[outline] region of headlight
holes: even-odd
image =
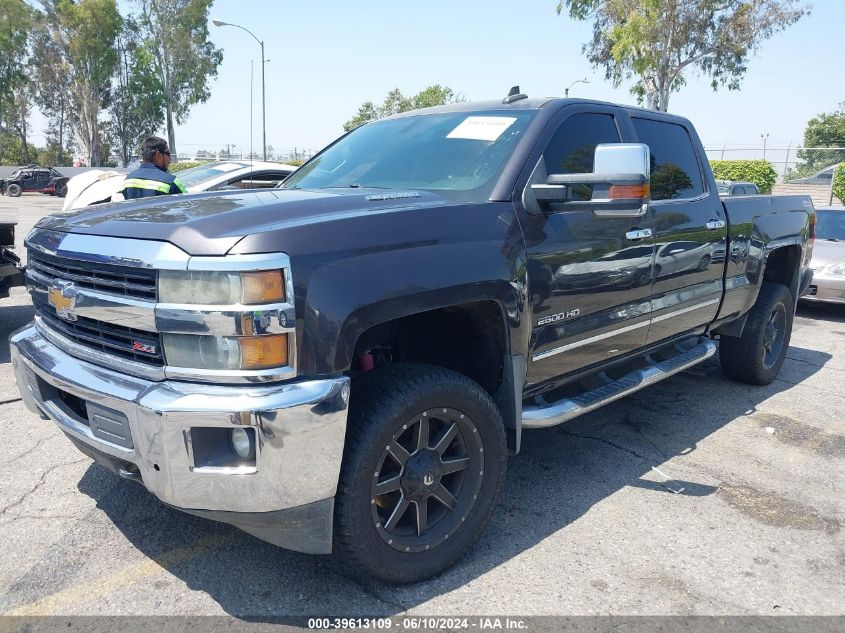
[[[161,270],[159,274],[158,287],[159,301],[165,303],[213,305],[234,305],[238,304],[251,305],[283,302],[286,298],[283,272],[278,270],[251,272],[182,271]]]
[[[825,274],[838,276],[845,275],[845,263],[837,263],[839,264],[834,264],[822,269],[821,273]]]
[[[175,334],[162,334],[162,342],[168,366],[217,370],[257,370],[281,367],[288,365],[288,340],[286,334],[262,336],[229,337]]]

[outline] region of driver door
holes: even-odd
[[[538,384],[620,356],[643,346],[648,333],[654,252],[653,223],[650,211],[636,217],[629,215],[608,216],[589,204],[593,188],[588,185],[575,185],[572,189],[576,199],[585,203],[574,210],[552,205],[540,212],[529,210],[524,230],[528,253],[528,278],[532,308],[532,355],[526,385]],[[626,119],[614,109],[600,109],[593,106],[587,112],[580,108],[561,122],[548,140],[528,184],[546,182],[548,175],[589,173],[593,171],[595,147],[602,143],[621,143]]]

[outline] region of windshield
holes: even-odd
[[[841,211],[816,211],[816,239],[828,240],[845,241],[845,210]]]
[[[531,111],[483,111],[421,115],[374,122],[361,127],[341,139],[288,178],[281,187],[287,189],[358,188],[417,189],[435,191],[451,199],[463,201],[483,201],[488,199],[504,164],[511,154],[535,113]]]
[[[226,173],[231,172],[248,167],[248,163],[225,161],[227,162],[213,162],[174,173],[182,182],[187,188],[222,175]]]
[[[729,194],[730,192],[730,187],[727,185],[717,185],[717,190],[719,194]]]

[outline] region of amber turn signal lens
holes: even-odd
[[[241,360],[241,369],[248,370],[266,369],[284,366],[288,364],[288,347],[287,334],[280,335],[245,337],[239,337]]]
[[[614,185],[609,188],[609,199],[643,199],[648,197],[650,193],[650,189],[649,184],[643,184],[639,185]]]
[[[285,301],[285,290],[283,274],[279,269],[272,271],[250,272],[241,273],[243,304],[258,304]]]

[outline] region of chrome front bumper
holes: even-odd
[[[108,370],[69,355],[45,339],[33,324],[10,336],[12,364],[23,400],[29,409],[53,420],[84,452],[95,457],[99,454],[112,464],[125,464],[125,468],[116,468],[125,478],[136,479],[163,502],[192,513],[229,522],[264,539],[289,548],[315,553],[330,553],[332,510],[343,452],[350,381],[345,377],[263,386],[222,386],[171,381],[154,382]],[[252,427],[256,438],[255,464],[248,467],[197,467],[192,444],[192,429],[231,429]],[[119,412],[127,422],[131,440],[108,441],[102,430],[83,417],[74,397],[86,403],[89,418],[93,411]]]

